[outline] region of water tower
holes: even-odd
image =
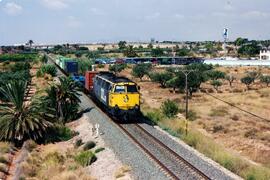
[[[224,28],[223,33],[223,37],[224,41],[223,46],[223,50],[226,51],[226,47],[228,39],[228,29],[226,28]]]

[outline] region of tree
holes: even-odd
[[[150,79],[154,82],[160,83],[161,87],[164,88],[166,87],[167,80],[168,82],[171,78],[172,80],[173,74],[168,72],[164,72],[158,73],[159,72],[155,72],[150,74]]]
[[[91,51],[87,53],[86,56],[87,58],[92,59],[96,59],[100,57],[101,56],[97,53],[93,51]]]
[[[177,92],[176,91],[176,88],[179,88],[180,86],[180,81],[178,77],[173,77],[173,78],[167,81],[166,83],[167,87],[173,88],[173,93]]]
[[[263,75],[265,76],[261,76],[260,79],[261,82],[266,84],[267,86],[268,87],[270,83],[270,75]]]
[[[124,56],[129,57],[137,57],[138,56],[134,49],[132,45],[130,45],[127,47],[126,48],[124,51]]]
[[[212,70],[208,72],[208,75],[211,80],[213,80],[224,79],[226,74],[223,72],[216,70]]]
[[[27,44],[29,44],[30,48],[31,50],[32,48],[32,46],[34,42],[33,40],[29,40]]]
[[[31,101],[29,105],[24,105],[24,98],[26,91],[26,81],[11,81],[11,82],[0,88],[0,91],[5,95],[7,102],[5,101],[0,107],[0,140],[11,141],[17,145],[21,144],[25,140],[30,139],[37,140],[41,138],[45,135],[46,131],[52,124],[48,120],[48,114],[43,107],[39,106],[40,103],[36,100],[37,101]]]
[[[125,41],[119,41],[118,46],[120,50],[122,50],[126,48],[126,46],[127,42]]]
[[[188,56],[190,54],[190,50],[186,49],[188,48],[183,48],[176,51],[176,53],[177,56]]]
[[[230,74],[231,75],[228,75],[224,78],[229,82],[230,86],[231,87],[232,87],[232,83],[236,80],[236,76],[235,78],[234,76]]]
[[[48,57],[45,55],[43,55],[40,60],[42,62],[40,63],[46,64],[48,61]]]
[[[175,117],[179,111],[179,109],[176,103],[170,100],[166,100],[166,101],[162,103],[161,109],[163,113],[166,117],[171,118]]]
[[[259,54],[260,50],[260,48],[257,43],[258,42],[251,42],[251,43],[243,45],[238,49],[238,53],[242,55],[254,56]]]
[[[150,43],[151,44],[148,44],[147,48],[152,49],[153,47],[154,46]]]
[[[217,92],[218,90],[218,89],[221,85],[222,87],[222,82],[218,80],[213,80],[212,82],[211,80],[211,84],[216,90]]]
[[[149,64],[138,64],[133,67],[132,71],[132,75],[137,78],[141,78],[140,79],[142,82],[142,78],[146,75],[148,75],[152,68],[152,66],[149,62]]]
[[[251,72],[247,72],[248,76],[252,77],[254,80],[254,81],[259,78],[260,78],[261,74],[262,76],[261,72],[255,71],[249,71]]]
[[[153,57],[157,57],[164,56],[164,52],[163,49],[162,49],[158,47],[156,48],[151,50],[151,54]]]
[[[248,90],[250,89],[250,85],[254,82],[255,79],[253,77],[247,76],[245,78],[244,76],[241,80],[242,83],[245,84]]]
[[[77,83],[70,78],[66,77],[60,77],[59,79],[60,83],[53,85],[45,91],[47,95],[44,98],[44,102],[46,102],[47,106],[56,110],[55,116],[60,120],[60,123],[65,123],[71,120],[77,116],[80,101],[79,96],[80,96],[79,91],[80,89]]]
[[[78,61],[78,65],[79,73],[83,75],[84,75],[86,71],[88,71],[92,69],[92,65],[95,63],[91,60],[89,59],[81,59]]]
[[[126,64],[116,64],[114,65],[110,65],[109,67],[109,71],[111,71],[115,73],[115,74],[119,73],[124,70],[127,66]]]
[[[241,46],[247,43],[248,41],[248,39],[239,37],[239,38],[236,39],[234,43],[236,46]]]
[[[208,76],[208,72],[212,70],[214,66],[205,64],[198,63],[194,63],[186,66],[185,69],[190,70],[196,70],[188,75],[188,90],[191,97],[192,97],[192,94],[197,91],[200,87],[202,83],[208,81],[209,77]],[[180,71],[178,72],[178,76],[180,83],[180,89],[182,89],[182,91],[185,87],[185,75]]]

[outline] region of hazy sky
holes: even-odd
[[[247,37],[250,39],[270,39],[270,0],[0,0],[0,45],[23,43],[30,39],[37,43],[98,42],[115,42],[120,40],[137,41],[150,41],[151,36],[159,41],[166,40],[175,40],[179,41],[188,40],[221,40],[223,28],[226,27],[229,29],[229,39],[233,40],[237,37]]]

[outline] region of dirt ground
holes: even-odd
[[[197,114],[197,119],[191,123],[200,131],[204,133],[205,135],[213,138],[216,142],[225,146],[229,150],[231,150],[257,163],[261,163],[269,167],[270,167],[270,108],[269,104],[270,94],[270,89],[258,82],[251,86],[251,90],[247,91],[246,86],[241,83],[240,79],[244,76],[247,71],[259,70],[257,67],[235,67],[231,68],[227,67],[219,67],[218,69],[227,73],[228,74],[233,74],[237,79],[230,88],[228,81],[223,80],[223,85],[218,92],[208,83],[203,84],[202,87],[213,95],[261,117],[269,120],[263,120],[243,112],[218,100],[201,92],[195,93],[190,101],[189,108]],[[168,89],[164,89],[160,88],[159,84],[151,82],[145,78],[143,82],[139,82],[138,79],[133,79],[141,86],[142,101],[146,107],[159,108],[164,100],[171,99],[178,103],[183,110],[185,103],[183,94],[177,93],[173,93]],[[131,69],[127,69],[120,74],[131,78]],[[261,74],[270,74],[270,68],[260,68]]]

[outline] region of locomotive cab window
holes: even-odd
[[[113,92],[118,93],[124,93],[125,91],[125,86],[122,86],[118,85],[116,86],[115,87],[115,91]]]
[[[138,92],[137,89],[136,85],[127,85],[127,92],[130,93],[134,93]]]

